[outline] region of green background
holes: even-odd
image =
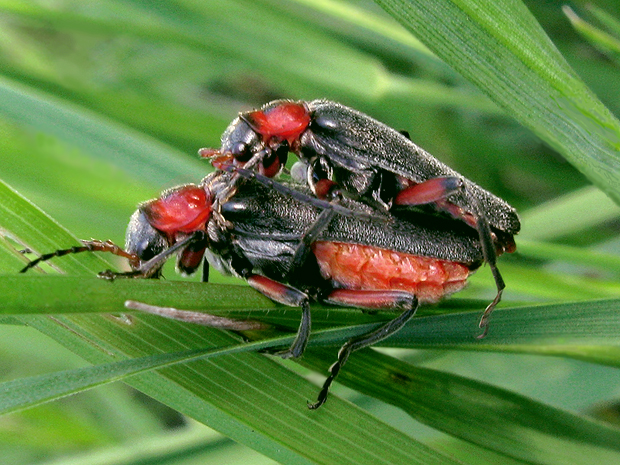
[[[620,122],[620,9],[615,1],[561,3],[509,0],[347,1],[326,0],[0,1],[0,179],[0,307],[0,412],[0,462],[5,463],[121,464],[262,463],[545,463],[616,463],[620,457],[619,403],[620,331],[620,221]],[[475,340],[477,318],[495,292],[488,266],[477,272],[466,290],[437,306],[429,307],[380,351],[366,350],[352,356],[327,404],[316,413],[306,410],[343,340],[390,316],[314,306],[315,343],[300,362],[283,362],[254,351],[284,344],[289,333],[270,330],[261,346],[246,344],[236,335],[140,315],[119,316],[126,298],[255,319],[295,330],[300,313],[271,303],[237,280],[216,276],[212,286],[184,280],[167,267],[165,281],[108,283],[95,279],[96,272],[122,263],[88,254],[61,258],[31,275],[17,275],[25,260],[18,251],[27,247],[39,254],[75,245],[77,238],[111,239],[122,244],[127,221],[137,204],[176,184],[199,181],[210,169],[196,154],[200,147],[218,147],[220,134],[237,113],[277,98],[330,98],[365,112],[395,128],[408,130],[413,140],[447,164],[518,208],[523,223],[516,254],[499,259],[507,288],[486,340]],[[200,355],[210,358],[161,368]],[[107,384],[74,397],[66,395]]]

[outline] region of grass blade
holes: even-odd
[[[554,148],[616,202],[620,204],[620,158],[617,151],[620,146],[620,123],[584,84],[570,67],[522,2],[518,0],[412,0],[377,0],[377,2],[415,35],[432,51],[485,93],[504,110]]]

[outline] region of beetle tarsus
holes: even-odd
[[[477,339],[483,339],[488,334],[489,326],[489,320],[492,313],[496,305],[500,302],[503,291],[503,289],[499,289],[494,299],[487,307],[483,313],[480,320],[479,324],[479,328],[482,329],[482,333],[477,336]]]
[[[392,320],[372,332],[351,339],[344,344],[339,351],[337,360],[329,369],[330,374],[325,381],[317,398],[317,401],[313,403],[308,403],[308,408],[312,410],[318,409],[326,402],[331,385],[348,359],[351,353],[372,345],[392,335],[403,327],[407,322],[413,318],[419,305],[418,300],[414,295],[410,295],[409,300],[408,309]]]
[[[125,272],[116,272],[110,269],[107,269],[98,273],[98,277],[105,280],[112,281],[121,278],[143,278],[146,276],[141,271],[137,270]]]
[[[505,287],[505,283],[496,264],[497,260],[497,256],[491,232],[490,226],[482,210],[478,207],[478,218],[476,222],[476,228],[478,231],[484,259],[488,263],[495,281],[497,290],[497,294],[493,300],[484,311],[480,321],[479,326],[484,331],[476,337],[479,339],[484,338],[488,332],[489,321],[491,314],[496,306],[501,300],[502,294]]]
[[[311,319],[310,306],[308,300],[306,300],[301,304],[302,314],[301,321],[295,339],[288,350],[276,352],[272,355],[275,355],[285,359],[292,358],[299,358],[305,351],[309,340],[311,329]]]

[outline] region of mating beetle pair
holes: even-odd
[[[518,232],[518,217],[508,205],[433,159],[429,166],[415,168],[423,174],[415,180],[385,168],[392,155],[368,151],[365,165],[351,153],[341,155],[346,148],[363,149],[363,130],[372,129],[367,146],[379,150],[378,139],[384,147],[411,144],[406,138],[366,116],[331,102],[319,101],[306,104],[274,102],[258,112],[240,115],[224,134],[222,147],[213,162],[224,169],[207,176],[200,185],[186,185],[164,192],[161,197],[141,205],[130,221],[125,251],[108,243],[85,241],[84,246],[44,255],[24,269],[57,255],[85,250],[108,251],[128,258],[133,270],[129,273],[103,272],[104,277],[134,276],[141,277],[157,276],[164,261],[173,253],[179,252],[178,269],[190,273],[197,269],[205,254],[212,266],[245,279],[253,287],[277,302],[303,309],[298,335],[290,348],[279,355],[297,357],[303,353],[309,337],[311,321],[310,300],[369,309],[396,309],[403,313],[371,333],[348,341],[341,349],[315,404],[309,406],[316,409],[326,401],[328,388],[351,353],[385,338],[403,326],[415,314],[419,302],[433,302],[464,287],[469,274],[487,260],[494,267],[496,253],[513,250],[512,234]],[[308,188],[301,185],[288,186],[269,180],[281,169],[289,150],[301,154],[306,166]],[[410,208],[414,204],[431,204],[457,218]],[[498,282],[498,294],[485,316],[500,298],[501,290]],[[287,122],[290,118],[297,127],[292,131]],[[329,150],[330,136],[334,151]],[[338,164],[343,158],[349,165]],[[370,163],[378,158],[382,164]]]
[[[437,211],[444,212],[478,230],[485,260],[491,268],[497,287],[497,294],[482,316],[480,326],[486,334],[489,315],[499,301],[505,285],[496,265],[496,256],[504,252],[513,252],[516,248],[513,237],[520,230],[520,222],[515,210],[504,201],[465,178],[416,145],[404,134],[358,111],[328,100],[315,100],[311,102],[278,100],[268,103],[259,110],[242,113],[229,126],[223,134],[221,150],[202,149],[202,154],[213,158],[214,167],[229,165],[254,168],[267,177],[274,177],[285,165],[289,151],[297,155],[304,166],[305,182],[318,198],[349,196],[381,210],[432,204]]]

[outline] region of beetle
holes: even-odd
[[[479,324],[486,335],[490,313],[500,300],[505,284],[496,264],[496,256],[504,252],[514,252],[516,248],[513,236],[520,231],[520,220],[515,210],[506,202],[461,175],[412,142],[406,133],[397,131],[365,114],[336,102],[322,99],[310,101],[277,100],[266,104],[261,109],[241,113],[228,127],[222,135],[220,149],[200,149],[201,156],[212,158],[213,165],[217,168],[230,164],[240,167],[254,169],[261,175],[273,177],[280,173],[286,163],[289,151],[295,153],[303,165],[301,176],[317,197],[326,199],[349,195],[382,211],[404,206],[432,205],[436,209],[463,221],[478,231],[485,258],[493,274],[497,289],[497,295],[485,310]]]
[[[99,275],[110,280],[122,277],[157,277],[164,262],[176,252],[178,269],[185,273],[197,271],[205,254],[211,266],[244,279],[248,284],[273,300],[302,310],[301,322],[295,339],[290,348],[278,354],[283,357],[300,357],[307,344],[311,327],[310,301],[373,310],[395,310],[403,313],[369,333],[349,340],[341,348],[315,403],[308,404],[311,409],[319,408],[327,399],[329,388],[352,352],[376,343],[394,333],[415,315],[420,302],[434,302],[463,288],[468,278],[485,260],[476,232],[463,222],[423,212],[393,211],[374,221],[354,215],[338,214],[327,205],[305,200],[304,187],[280,185],[277,190],[256,181],[237,184],[234,190],[228,189],[236,174],[218,170],[205,178],[200,185],[188,184],[164,191],[159,198],[141,204],[131,218],[127,231],[125,250],[109,242],[84,241],[84,245],[43,255],[23,268],[23,272],[52,257],[89,250],[110,252],[128,259],[132,271],[124,273],[104,271]],[[368,205],[345,198],[343,206],[354,212],[368,212]],[[309,242],[302,239],[323,216],[330,219]]]

